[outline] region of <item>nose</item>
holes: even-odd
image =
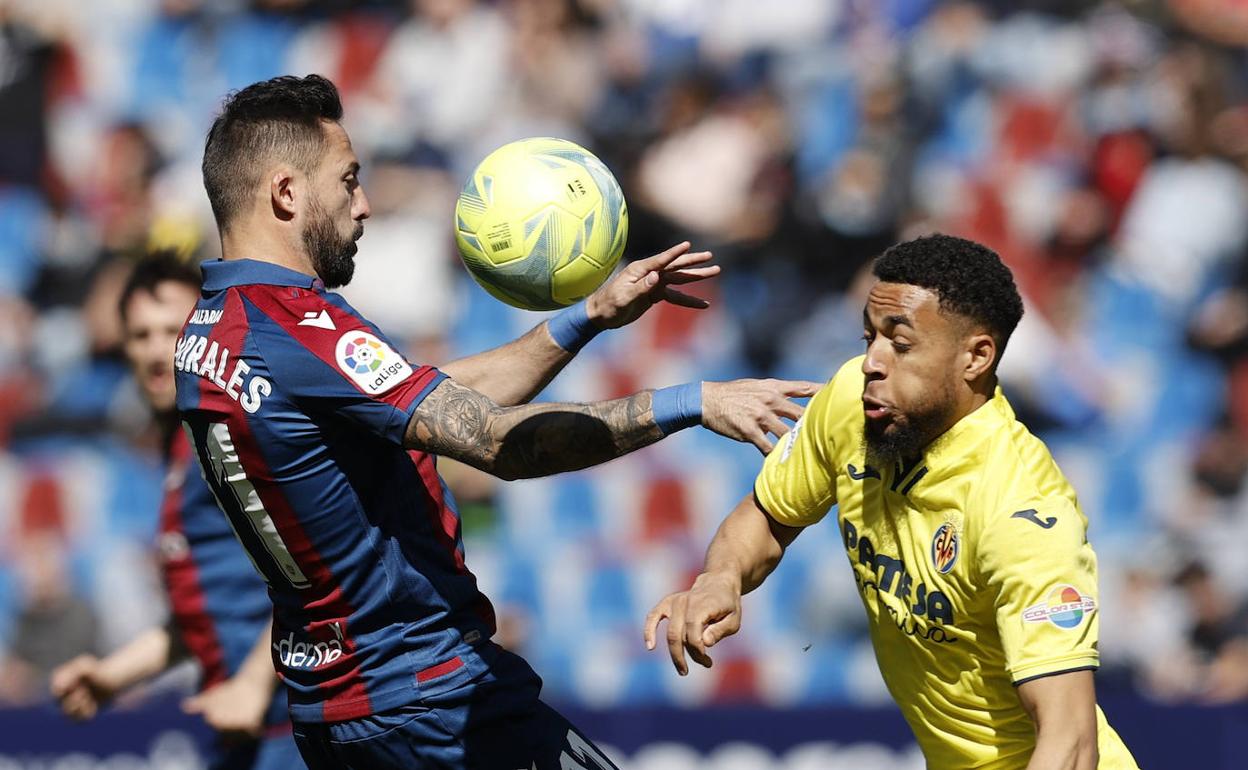
[[[868,345],[866,353],[862,363],[862,371],[868,381],[884,379],[886,375],[886,371],[882,356],[876,343],[878,340]]]
[[[355,197],[352,208],[352,218],[358,221],[362,221],[369,218],[371,214],[371,209],[366,195],[361,184],[355,191]]]

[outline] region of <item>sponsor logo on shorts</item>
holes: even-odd
[[[387,392],[411,375],[413,371],[407,361],[384,342],[369,332],[356,330],[344,333],[339,339],[336,346],[336,360],[341,369],[366,393],[375,395]]]
[[[317,642],[305,642],[297,641],[293,632],[272,645],[280,664],[285,668],[313,670],[338,660],[343,655],[343,648],[339,639]]]
[[[1049,622],[1062,629],[1072,629],[1077,627],[1098,608],[1094,598],[1069,585],[1059,585],[1051,590],[1046,601],[1027,608],[1023,613],[1023,620],[1030,623]]]

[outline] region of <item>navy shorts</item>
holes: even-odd
[[[502,651],[487,674],[463,688],[381,714],[339,723],[295,723],[294,738],[309,770],[572,770],[619,770],[560,714],[539,699],[541,682],[524,661],[513,654]]]

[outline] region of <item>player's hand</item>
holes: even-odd
[[[586,299],[586,312],[591,322],[601,329],[619,328],[637,319],[656,303],[662,301],[691,308],[704,309],[710,305],[707,301],[687,294],[672,287],[700,281],[718,274],[720,266],[706,264],[712,257],[711,251],[691,252],[691,244],[687,241],[676,245],[659,254],[629,264]]]
[[[271,684],[253,680],[241,675],[236,675],[183,701],[182,708],[185,713],[201,715],[205,722],[220,734],[228,742],[254,740],[262,737],[265,727],[264,720],[273,695]]]
[[[798,420],[805,409],[789,399],[813,396],[822,387],[820,383],[801,381],[744,379],[727,382],[704,382],[702,386],[702,426],[726,437],[753,444],[765,455],[775,446],[766,434],[771,434],[779,438],[788,432],[789,428],[780,418]]]
[[[107,678],[100,660],[92,655],[81,655],[61,665],[52,672],[50,679],[50,691],[64,713],[75,720],[89,720],[116,695],[116,689]]]
[[[707,651],[720,640],[737,632],[740,628],[741,612],[741,597],[740,582],[725,574],[702,573],[688,591],[671,594],[659,602],[645,619],[644,636],[646,648],[651,651],[656,648],[658,629],[664,619],[668,620],[666,640],[670,657],[677,672],[682,676],[688,673],[685,651],[699,665],[709,668],[714,664]]]

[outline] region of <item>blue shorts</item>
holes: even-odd
[[[488,673],[464,688],[381,714],[339,723],[295,723],[294,738],[309,770],[570,770],[619,770],[561,715],[539,699],[541,679],[516,655],[502,651]]]
[[[255,742],[249,742],[230,746],[222,745],[215,746],[207,758],[206,766],[208,770],[287,770],[301,768],[303,765],[289,725],[284,725],[273,728],[265,738]]]

